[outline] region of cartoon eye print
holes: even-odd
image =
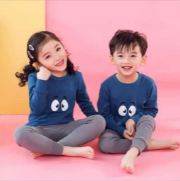
[[[61,109],[62,111],[66,111],[69,107],[68,103],[66,99],[63,99],[61,102]]]
[[[133,105],[131,105],[128,110],[128,113],[131,118],[136,112],[136,107]]]
[[[125,116],[127,113],[127,109],[125,105],[121,105],[118,110],[119,115],[121,116]]]
[[[58,111],[58,110],[60,106],[60,104],[58,100],[56,99],[52,101],[51,106],[51,110],[55,112]]]

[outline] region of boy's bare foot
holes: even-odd
[[[161,140],[151,139],[150,143],[148,144],[148,148],[146,149],[151,150],[166,149],[173,149],[173,150],[178,148],[180,145],[180,143],[176,141],[168,140]]]
[[[139,151],[136,147],[132,147],[125,155],[122,159],[121,164],[121,168],[125,170],[127,172],[132,174],[134,172],[135,166],[135,162],[137,157],[139,153]],[[177,149],[180,145],[180,143],[176,141],[168,140],[161,140],[151,139],[150,143],[148,145],[148,150],[152,150],[165,149]]]
[[[62,155],[69,156],[78,157],[82,157],[90,159],[93,159],[95,155],[94,152],[94,151],[91,147],[87,146],[81,147],[72,147],[64,146]]]
[[[122,159],[121,162],[121,168],[125,170],[127,172],[131,174],[134,172],[135,166],[135,161],[139,153],[139,151],[136,147],[132,147],[125,155]]]

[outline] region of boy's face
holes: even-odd
[[[145,64],[146,56],[142,56],[140,49],[140,48],[137,44],[136,46],[124,47],[121,49],[116,49],[112,56],[111,57],[112,64],[117,68],[118,73],[122,76],[126,77],[130,77],[136,75],[137,71],[138,71],[139,67]]]

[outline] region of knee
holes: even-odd
[[[100,132],[101,133],[105,130],[106,124],[106,122],[103,116],[99,115],[94,115],[94,122],[95,126]]]
[[[28,131],[25,126],[20,127],[16,128],[14,135],[15,140],[18,145],[22,145],[21,144],[23,141],[24,139],[25,141]]]
[[[142,123],[146,123],[153,128],[154,131],[155,127],[155,121],[154,117],[153,117],[149,115],[145,115],[141,117],[138,123],[141,124]]]

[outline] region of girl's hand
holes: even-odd
[[[39,72],[37,74],[37,78],[41,80],[48,80],[51,75],[51,72],[46,68],[42,66],[39,67]]]
[[[125,127],[126,125],[126,130],[127,130],[129,135],[132,136],[134,136],[135,132],[135,124],[134,120],[130,119],[126,122]]]

